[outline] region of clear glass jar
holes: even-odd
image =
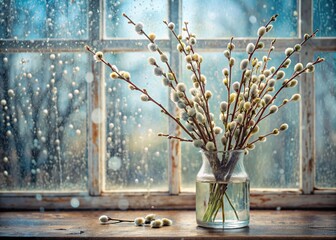
[[[249,203],[250,189],[249,178],[244,167],[244,150],[232,150],[234,151],[220,152],[215,152],[201,151],[203,162],[202,166],[197,176],[196,185],[196,214],[197,224],[202,227],[228,229],[246,227],[249,223]]]

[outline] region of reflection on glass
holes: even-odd
[[[333,0],[314,0],[313,3],[313,23],[314,29],[319,29],[319,34],[318,32],[317,37],[335,37],[336,35],[336,28],[335,30],[336,22],[336,2]]]
[[[168,19],[168,1],[156,1],[150,0],[134,1],[122,0],[118,1],[112,0],[107,0],[105,3],[105,36],[108,38],[138,38],[142,39],[144,36],[137,34],[134,30],[134,26],[127,23],[128,22],[122,15],[122,13],[126,13],[133,21],[137,22],[141,22],[145,25],[144,28],[147,33],[154,32],[158,38],[168,38],[168,32],[167,27],[163,24],[163,20]]]
[[[106,190],[168,190],[167,175],[168,147],[167,139],[156,136],[160,132],[167,132],[168,126],[168,119],[162,114],[157,106],[150,102],[142,102],[140,99],[140,93],[132,92],[128,89],[128,84],[119,80],[114,80],[109,77],[110,70],[106,69],[106,108],[107,114],[106,139],[107,143],[106,154],[106,186]],[[153,75],[153,68],[147,63],[148,53],[124,53],[122,54],[106,54],[107,60],[112,63],[118,66],[119,70],[125,70],[130,72],[132,81],[142,88],[146,88],[149,94],[156,100],[166,106],[168,102],[168,94],[162,86],[161,78]]]
[[[183,20],[190,22],[190,30],[200,38],[217,38],[234,36],[235,37],[256,37],[257,31],[260,26],[266,24],[273,14],[279,14],[279,17],[274,24],[275,28],[270,33],[265,36],[270,37],[297,37],[298,16],[297,1],[293,0],[284,1],[278,0],[224,0],[220,1],[216,0],[209,0],[205,1],[197,0],[183,0]]]
[[[316,153],[316,186],[324,188],[336,187],[336,163],[335,165],[336,157],[336,83],[335,79],[336,73],[335,65],[336,61],[336,52],[319,52],[315,54],[315,59],[319,56],[324,58],[327,60],[321,64],[317,64],[315,72],[315,105],[316,112],[315,116],[316,121],[315,125]]]
[[[0,15],[0,19],[1,25],[0,30],[0,38],[10,39],[9,38],[29,40],[34,39],[50,38],[71,39],[86,39],[88,36],[88,1],[86,0],[73,1],[65,0],[52,1],[40,0],[29,1],[23,0],[18,0],[14,1],[0,1],[0,9],[9,10],[9,14],[4,14],[5,10]]]
[[[291,105],[279,110],[276,116],[271,116],[262,121],[260,126],[260,135],[265,134],[280,126],[283,123],[288,123],[290,129],[278,135],[278,136],[269,136],[266,142],[257,144],[255,149],[245,156],[245,163],[246,169],[251,179],[251,188],[299,188],[299,143],[299,103],[290,103]],[[219,103],[227,98],[227,91],[222,82],[222,69],[228,65],[226,60],[222,53],[200,53],[203,57],[202,72],[207,78],[207,89],[212,90],[213,96],[210,100],[210,110],[214,113],[216,125],[223,126],[219,119]],[[197,149],[184,143],[182,146],[182,187],[185,189],[194,189],[195,182],[195,178],[201,164],[201,156]],[[233,81],[240,81],[241,70],[238,71],[240,61],[246,57],[246,53],[234,53],[233,57],[237,60],[232,77]],[[290,98],[293,94],[298,92],[298,87],[293,89],[289,89],[279,94],[275,102],[279,106],[284,98]],[[274,53],[271,57],[272,59],[268,65],[268,67],[279,65],[285,57],[284,53]],[[294,63],[298,61],[298,56],[292,56],[292,64],[289,68],[284,70],[287,76],[292,75]],[[190,71],[183,70],[183,79],[190,79]],[[264,54],[259,53],[254,56],[261,59]],[[278,81],[276,90],[282,85]]]
[[[90,70],[85,54],[55,53],[50,54],[28,53],[20,53],[16,54],[0,54],[0,73],[1,77],[0,86],[0,191],[15,190],[86,190],[87,174],[87,133],[86,119],[87,109],[86,105],[87,83],[85,79]]]

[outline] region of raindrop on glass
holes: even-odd
[[[249,19],[250,23],[255,24],[257,21],[256,17],[253,15],[249,17]]]
[[[9,89],[8,92],[8,96],[10,97],[14,97],[15,95],[14,90],[13,89]]]
[[[121,159],[119,157],[115,156],[111,158],[110,158],[108,162],[108,168],[115,171],[119,170],[121,166]]]

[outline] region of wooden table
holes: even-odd
[[[118,239],[258,239],[263,238],[274,239],[291,238],[289,239],[325,238],[336,239],[336,211],[283,211],[259,210],[251,211],[251,221],[249,227],[235,230],[216,230],[197,227],[195,220],[195,211],[114,211],[109,210],[105,211],[84,211],[34,212],[30,211],[22,212],[0,212],[0,238],[12,237],[21,238],[25,237],[30,238],[46,238],[50,239],[54,238],[63,239],[82,238],[93,239],[97,238]],[[105,214],[111,217],[126,219],[133,219],[139,216],[143,216],[149,213],[154,213],[161,217],[168,217],[174,221],[172,226],[155,229],[146,226],[142,227],[138,227],[131,223],[123,223],[103,225],[99,224],[98,219],[100,215]]]

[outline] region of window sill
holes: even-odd
[[[161,217],[167,217],[173,220],[173,226],[156,229],[152,229],[148,227],[137,227],[130,223],[123,223],[103,225],[99,225],[98,218],[100,215],[105,214],[111,217],[126,219],[134,219],[135,217],[147,215],[150,211],[73,211],[51,212],[0,212],[0,237],[56,238],[104,238],[115,239],[119,238],[136,239],[157,239],[161,238],[178,239],[184,238],[187,239],[221,239],[225,238],[230,239],[258,239],[264,237],[274,239],[289,238],[293,239],[320,238],[336,238],[336,211],[291,211],[257,210],[251,211],[251,219],[249,227],[235,230],[213,230],[197,227],[195,220],[195,211],[151,211]]]
[[[168,193],[150,192],[145,192],[129,193],[125,192],[119,193],[103,193],[99,196],[89,196],[88,193],[48,192],[0,192],[0,208],[2,211],[15,209],[21,211],[41,209],[49,210],[58,209],[69,210],[73,209],[70,203],[74,197],[81,203],[77,210],[106,209],[120,209],[118,200],[126,198],[130,209],[134,210],[147,209],[152,209],[153,205],[157,209],[193,210],[195,207],[195,193],[181,193],[177,195],[172,195]],[[257,189],[257,191],[252,189],[250,195],[250,205],[252,209],[275,209],[280,206],[283,209],[336,209],[336,196],[335,191],[329,192],[319,192],[319,194],[303,194],[297,190],[287,190],[275,191]],[[40,198],[37,198],[37,194],[40,194]]]

